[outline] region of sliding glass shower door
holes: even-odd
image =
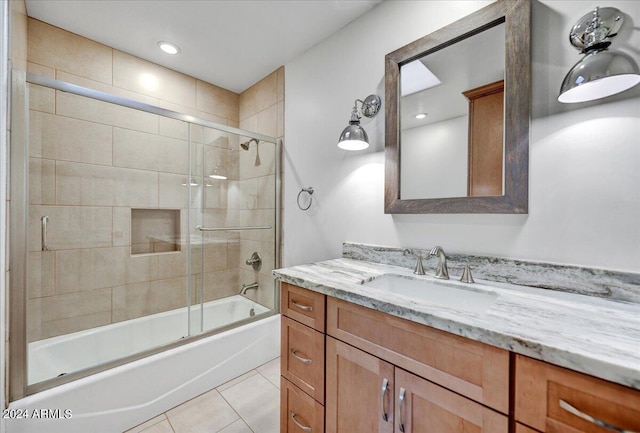
[[[16,111],[15,120],[24,116],[25,142],[11,141],[15,155],[24,154],[21,161],[12,159],[13,196],[24,198],[25,227],[15,226],[25,242],[16,234],[12,255],[13,262],[24,262],[24,286],[19,277],[13,278],[12,327],[12,362],[17,379],[34,392],[117,365],[212,332],[272,314],[276,308],[275,282],[270,274],[276,263],[277,195],[277,140],[221,126],[176,113],[56,81],[32,76],[29,84],[13,85],[25,97],[23,113]],[[21,215],[16,198],[12,216]]]
[[[198,125],[191,125],[191,171],[193,175],[191,190],[191,231],[192,273],[195,277],[191,300],[192,305],[197,307],[190,310],[192,332],[204,332],[223,327],[228,327],[275,310],[275,283],[271,273],[275,266],[276,246],[275,232],[276,228],[276,143],[237,135]]]

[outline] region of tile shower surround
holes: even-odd
[[[480,279],[579,294],[632,303],[640,303],[640,274],[601,269],[493,257],[450,253],[446,251],[446,246],[444,246],[447,257],[447,264],[451,278],[459,278],[466,264],[470,265],[473,276]],[[403,254],[404,248],[377,246],[347,242],[343,244],[343,257],[409,268],[414,268],[416,259]],[[422,262],[427,273],[433,272],[436,263],[435,259],[427,259]],[[424,257],[429,257],[429,249],[413,249]]]
[[[149,255],[131,256],[131,209],[178,209],[184,234],[190,225],[186,218],[187,201],[184,184],[188,170],[188,127],[185,123],[30,84],[30,224],[28,284],[29,341],[50,337],[184,306],[186,302],[186,251]],[[284,71],[282,67],[240,95],[137,58],[30,18],[28,22],[28,68],[30,72],[224,124],[274,136],[283,134]],[[255,144],[248,152],[239,150],[240,138],[196,126],[190,139],[207,145],[207,156],[226,155],[229,180],[205,189],[205,224],[253,225],[274,224],[275,155],[273,144],[260,144],[261,166],[255,166]],[[204,262],[196,252],[192,259],[193,270],[203,267],[205,301],[237,293],[241,284],[258,280],[262,287],[272,287],[270,272],[274,265],[272,231],[216,236],[215,241],[204,246]],[[40,216],[49,215],[49,241],[53,251],[40,252]],[[260,273],[249,272],[243,261],[255,250],[262,252],[264,263]],[[273,292],[248,293],[266,306],[273,304]],[[155,88],[138,79],[143,73],[157,78]],[[191,275],[194,288],[199,286],[201,275]]]

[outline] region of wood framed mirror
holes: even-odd
[[[530,54],[530,22],[531,6],[529,0],[499,0],[455,22],[388,54],[385,58],[386,127],[385,140],[385,213],[395,214],[428,213],[483,213],[526,214],[528,210],[528,156],[531,89]],[[438,139],[424,126],[417,125],[409,110],[431,101],[432,106],[430,131],[451,124],[447,133]],[[417,74],[434,76],[435,82],[415,85],[409,80],[414,64],[424,71]],[[460,79],[462,88],[457,90],[450,85],[456,75],[463,76],[465,70],[467,76]],[[455,100],[458,105],[463,104],[464,117],[448,105]],[[451,134],[464,137],[454,146]],[[413,103],[418,94],[425,94],[418,104]],[[486,65],[489,72],[479,73],[481,65]],[[490,47],[488,40],[497,41],[498,47]],[[443,69],[444,65],[451,65],[449,70]]]

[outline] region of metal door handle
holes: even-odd
[[[290,411],[290,416],[292,420],[296,425],[298,427],[302,430],[310,433],[312,432],[312,428],[308,426],[305,426],[299,423],[295,418],[296,414],[292,411]]]
[[[386,395],[388,393],[389,387],[388,385],[389,383],[388,379],[384,378],[383,380],[382,387],[382,393],[381,397],[382,401],[382,419],[386,422],[388,422],[388,415],[385,407]]]
[[[290,351],[293,356],[297,359],[303,363],[308,364],[310,364],[314,361],[311,359],[302,357],[298,355],[296,350],[292,348],[291,347]]]
[[[630,430],[626,430],[613,425],[601,420],[595,418],[579,410],[570,404],[560,398],[559,403],[560,407],[565,410],[580,418],[607,429],[613,431],[621,433],[639,433]]]
[[[260,230],[271,229],[272,227],[271,225],[257,226],[245,226],[223,227],[206,227],[198,224],[195,228],[201,232],[220,231],[235,231],[256,230]]]
[[[402,411],[403,406],[405,399],[405,395],[406,391],[405,389],[401,387],[400,389],[399,396],[399,422],[398,426],[400,432],[404,433],[405,431],[403,420]]]
[[[48,216],[43,216],[41,219],[42,228],[41,235],[41,250],[44,251],[48,251],[49,249],[47,239],[47,226],[49,218]]]
[[[292,301],[292,304],[296,307],[302,310],[307,311],[313,311],[313,307],[297,303],[296,301]]]

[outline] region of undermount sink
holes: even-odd
[[[385,274],[370,281],[363,282],[364,286],[403,296],[430,305],[477,313],[484,313],[500,295],[493,292],[476,289],[456,281],[444,280],[433,280],[428,277],[420,278],[394,274]]]

